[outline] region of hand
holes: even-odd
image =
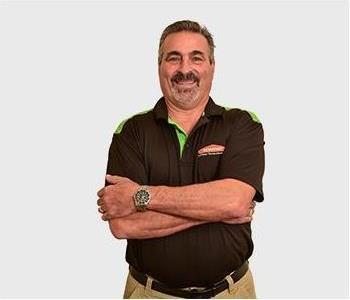
[[[97,192],[98,197],[97,204],[99,207],[99,212],[102,213],[102,220],[106,221],[114,218],[118,218],[126,216],[136,211],[133,200],[133,196],[139,188],[139,185],[126,177],[114,176],[106,174],[106,181],[112,184],[101,189]]]
[[[229,224],[241,224],[251,222],[253,219],[253,215],[255,210],[256,202],[254,201],[252,201],[249,210],[248,215],[246,216],[234,218],[233,219],[223,220],[222,222]]]

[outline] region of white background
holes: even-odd
[[[125,241],[115,240],[97,213],[96,192],[103,184],[108,150],[113,132],[119,122],[131,115],[152,107],[160,95],[157,74],[157,48],[160,35],[165,26],[178,19],[194,19],[207,26],[214,35],[216,46],[216,75],[213,86],[212,95],[216,102],[225,106],[245,108],[256,112],[264,124],[266,145],[265,202],[257,207],[253,226],[255,246],[251,267],[255,277],[257,294],[260,298],[313,297],[348,297],[349,236],[348,227],[348,59],[348,13],[346,1],[292,1],[98,2],[18,2],[2,1],[0,5],[0,131],[1,137],[0,174],[1,178],[0,243],[0,297],[121,297],[127,269],[124,259]]]

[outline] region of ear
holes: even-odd
[[[215,61],[213,61],[210,66],[212,74],[212,76],[214,76],[215,70]]]
[[[212,69],[214,73],[215,70],[215,59],[212,63]]]

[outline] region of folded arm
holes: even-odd
[[[151,238],[169,235],[196,225],[202,224],[208,222],[216,222],[220,221],[232,224],[244,223],[251,221],[251,212],[254,207],[253,198],[256,191],[251,186],[235,179],[224,179],[200,184],[196,184],[180,187],[154,186],[149,187],[152,199],[148,207],[148,212],[137,212],[134,205],[132,197],[135,192],[140,186],[126,177],[112,176],[107,176],[106,180],[112,184],[102,189],[98,193],[99,198],[98,205],[106,212],[101,216],[105,220],[109,220],[111,230],[115,237],[120,238]]]
[[[191,219],[184,217],[171,215],[153,211],[148,211],[140,213],[140,212],[133,213],[125,217],[110,219],[109,222],[110,229],[115,238],[122,239],[143,239],[167,236],[194,226],[207,223],[207,221]],[[225,223],[236,224],[245,223],[252,220],[252,216],[247,216],[240,218],[236,218],[224,220]]]
[[[221,179],[215,181],[178,187],[158,186],[150,186],[151,200],[147,209],[173,215],[182,216],[188,218],[213,222],[240,217],[247,216],[252,207],[255,190],[252,186],[236,179]],[[104,187],[97,193],[100,198],[97,203],[106,212],[101,218],[105,220],[126,216],[136,212],[136,210],[133,200],[133,196],[140,186],[140,185],[125,177],[107,175],[106,179],[111,185]]]
[[[140,239],[161,237],[166,236],[199,224],[205,223],[206,222],[177,216],[169,215],[153,211],[147,211],[141,213],[139,212],[133,213],[125,217],[120,218],[116,218],[109,220],[110,229],[114,236],[119,239]]]
[[[251,186],[241,181],[233,179],[222,179],[210,182],[179,187],[157,186],[150,187],[150,190],[152,199],[148,207],[148,209],[164,213],[211,222],[227,220],[227,219],[240,218],[247,216],[253,204],[253,200],[255,193],[255,189]]]

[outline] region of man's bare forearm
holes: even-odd
[[[206,223],[206,221],[201,220],[197,220],[179,216],[170,215],[154,211],[147,211],[145,212],[137,212],[121,218],[116,218],[109,220],[110,229],[114,236],[119,239],[143,239],[167,236],[186,229],[196,225]]]
[[[149,186],[151,196],[151,200],[147,207],[151,211],[161,213],[161,215],[154,215],[161,219],[150,219],[151,222],[158,220],[154,223],[155,228],[150,227],[149,230],[153,232],[150,237],[154,237],[154,229],[158,231],[158,235],[167,235],[187,228],[202,222],[228,222],[239,223],[251,214],[253,206],[253,198],[255,194],[255,189],[250,185],[235,179],[222,179],[211,182],[178,187],[158,186]],[[102,219],[104,220],[119,219],[123,221],[113,221],[112,229],[117,237],[120,231],[121,237],[130,236],[148,236],[148,227],[138,226],[139,230],[133,233],[126,224],[132,225],[138,215],[134,205],[133,196],[140,187],[138,184],[125,177],[107,175],[106,180],[111,184],[98,191],[99,198],[97,202],[103,212]],[[150,221],[141,217],[141,221]],[[162,214],[166,215],[163,220]],[[122,228],[117,231],[117,227]]]
[[[201,220],[209,222],[221,221],[234,218],[241,218],[247,216],[251,207],[253,198],[255,194],[255,189],[251,186],[241,181],[233,179],[222,179],[205,183],[178,187],[158,186],[151,186],[150,188],[152,199],[148,207],[151,210],[157,211],[168,214],[172,214],[192,219]]]

